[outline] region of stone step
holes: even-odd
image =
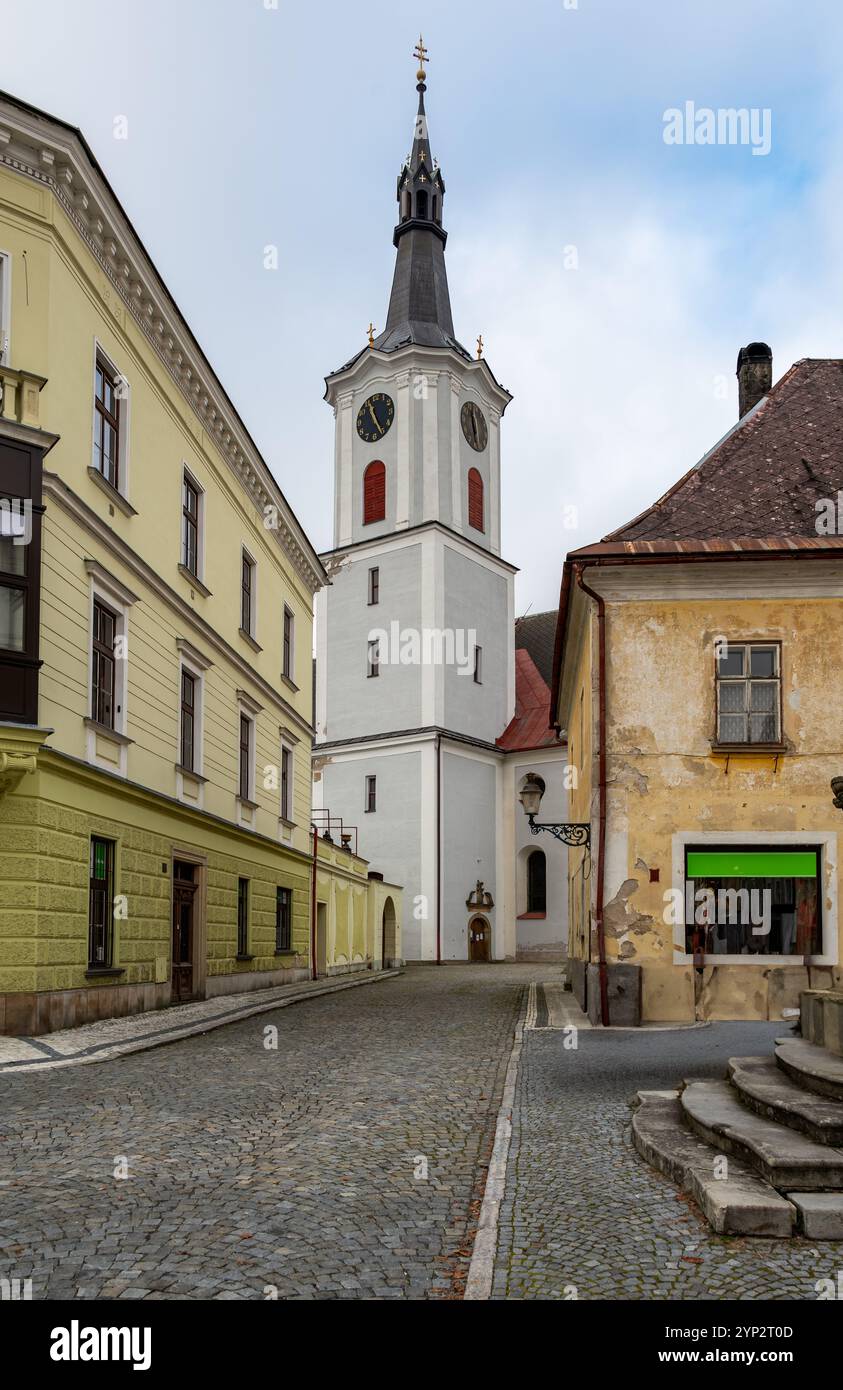
[[[776,1041],[775,1054],[777,1063],[791,1079],[804,1088],[830,1099],[843,1102],[843,1059],[812,1043],[801,1039],[784,1038]]]
[[[843,1193],[815,1193],[791,1192],[786,1195],[796,1208],[798,1229],[804,1236],[815,1239],[843,1240]]]
[[[805,1135],[754,1113],[742,1105],[728,1081],[695,1081],[687,1084],[680,1097],[685,1120],[693,1132],[707,1143],[744,1160],[780,1192],[788,1190],[811,1191],[843,1189],[843,1152],[824,1144],[819,1144]]]
[[[695,1199],[715,1233],[749,1236],[786,1237],[791,1235],[795,1218],[795,1207],[738,1158],[728,1158],[728,1177],[715,1177],[716,1151],[686,1128],[677,1092],[667,1093],[641,1091],[632,1121],[632,1132],[635,1148],[642,1157]]]
[[[741,1103],[757,1114],[801,1132],[820,1143],[843,1146],[843,1102],[833,1101],[806,1090],[788,1076],[772,1057],[729,1058],[728,1075]]]

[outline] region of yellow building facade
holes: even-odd
[[[838,363],[799,362],[774,388],[769,379],[744,408],[737,429],[653,507],[620,531],[569,556],[565,566],[554,676],[554,707],[578,774],[570,805],[570,820],[590,824],[591,848],[569,850],[570,972],[575,992],[597,1022],[602,1018],[601,973],[605,979],[610,1023],[782,1018],[784,1010],[798,1008],[800,990],[839,988],[842,981],[838,838],[843,825],[829,782],[843,772],[843,699],[838,665],[843,583],[843,537],[815,525],[837,493],[832,460],[843,417]],[[804,419],[811,418],[817,437],[804,439]]]
[[[309,973],[313,855],[311,835],[312,597],[325,578],[320,561],[77,130],[5,97],[0,102],[0,835],[0,1032],[33,1034],[103,1016],[296,980]]]

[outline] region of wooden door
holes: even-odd
[[[490,924],[485,918],[475,917],[469,925],[469,962],[489,962],[491,957],[491,931]]]
[[[194,980],[194,903],[197,885],[195,881],[195,866],[177,860],[174,865],[172,937],[172,986],[171,1001],[175,1003],[192,999],[195,993]]]

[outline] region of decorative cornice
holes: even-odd
[[[277,540],[312,594],[324,584],[324,576],[315,551],[181,314],[79,131],[0,93],[0,167],[9,168],[50,189],[99,266],[128,309],[214,445],[258,511],[265,517],[271,507]]]

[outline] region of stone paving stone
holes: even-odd
[[[505,1197],[501,1205],[493,1299],[816,1300],[816,1283],[843,1268],[843,1242],[715,1236],[692,1202],[640,1158],[631,1145],[629,1101],[639,1089],[668,1089],[684,1078],[722,1078],[729,1056],[771,1053],[773,1039],[782,1032],[782,1024],[718,1023],[706,1029],[669,1032],[581,1032],[577,1050],[565,1050],[561,1032],[525,1031],[516,1093]]]
[[[279,1298],[454,1298],[465,1280],[474,1222],[518,1013],[529,981],[559,977],[550,966],[417,967],[390,981],[315,998],[157,1049],[86,1066],[4,1074],[0,1118],[0,1274],[33,1278],[33,1296],[54,1298],[64,1291],[86,1298],[266,1298],[271,1285]],[[278,1027],[278,1051],[264,1049],[264,1027]],[[418,1155],[428,1160],[428,1181],[413,1178]],[[128,1179],[114,1178],[117,1157],[128,1158]]]

